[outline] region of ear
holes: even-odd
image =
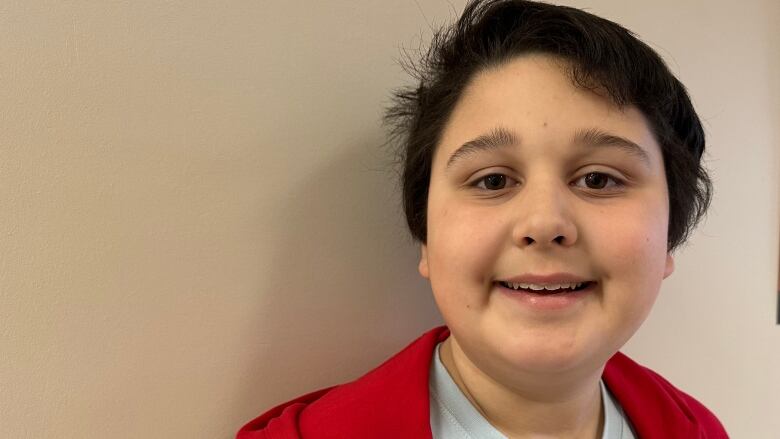
[[[421,244],[421,254],[420,261],[418,267],[419,272],[424,278],[429,279],[429,271],[427,251],[427,247],[425,244]]]
[[[674,261],[673,257],[671,253],[667,253],[665,265],[664,276],[664,280],[668,277],[673,273],[674,269]]]

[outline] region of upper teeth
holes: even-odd
[[[547,290],[570,289],[578,288],[583,285],[583,282],[575,283],[551,284],[547,284],[519,283],[513,283],[507,282],[505,283],[513,289]]]

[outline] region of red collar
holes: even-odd
[[[313,392],[276,407],[247,424],[238,432],[237,439],[373,437],[371,438],[431,438],[429,407],[428,380],[430,363],[435,346],[449,336],[449,329],[443,326],[428,331],[397,354],[359,379],[345,384]],[[607,362],[603,375],[605,383],[622,407],[640,438],[722,439],[729,437],[716,417],[695,399],[677,389],[659,375],[640,365],[618,352]]]

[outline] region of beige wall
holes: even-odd
[[[464,1],[433,0],[296,2],[263,0],[254,2],[11,1],[0,5],[0,208],[0,438],[229,438],[241,424],[270,406],[301,393],[356,377],[440,321],[425,283],[416,275],[416,250],[407,237],[387,165],[379,119],[390,89],[407,80],[395,62],[399,46],[415,47],[428,36],[428,22],[443,23]],[[570,2],[621,22],[655,44],[689,88],[709,134],[708,159],[717,190],[709,219],[682,253],[650,319],[625,349],[716,410],[734,437],[775,438],[780,427],[780,326],[775,326],[775,286],[778,251],[778,143],[780,139],[780,34],[775,27],[780,11],[775,0],[625,2],[617,0],[580,0]]]

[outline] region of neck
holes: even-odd
[[[469,361],[451,335],[442,345],[441,360],[458,387],[488,422],[509,438],[552,437],[558,438],[595,439],[601,438],[604,421],[604,414],[599,383],[601,369],[585,376],[571,377],[550,376],[542,377],[525,377],[520,374],[512,374],[512,385],[505,385],[487,375]]]

